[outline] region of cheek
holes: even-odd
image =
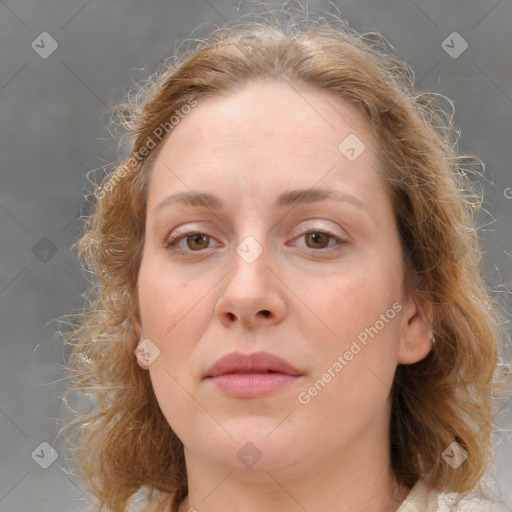
[[[148,261],[141,265],[138,284],[138,292],[142,325],[144,337],[151,339],[160,349],[160,365],[163,361],[169,370],[174,373],[175,369],[193,349],[211,315],[212,306],[209,302],[208,287],[203,281],[191,282],[181,282],[174,271],[164,275],[160,272],[155,272]]]
[[[141,318],[144,337],[150,339],[160,350],[159,355],[149,367],[149,371],[154,393],[161,409],[169,424],[180,438],[184,438],[194,430],[192,418],[202,413],[196,410],[197,404],[191,397],[188,391],[190,387],[188,381],[193,360],[194,351],[207,322],[211,316],[211,306],[208,302],[204,283],[179,283],[175,273],[169,272],[169,276],[162,276],[162,272],[154,272],[158,265],[151,266],[148,260],[141,265],[139,275],[138,290]]]
[[[302,332],[308,333],[307,337],[315,342],[314,364],[315,372],[313,382],[324,374],[329,388],[318,402],[319,407],[323,402],[326,408],[331,401],[359,411],[361,405],[369,406],[373,401],[382,402],[392,382],[396,366],[400,329],[401,292],[400,269],[396,261],[386,261],[371,256],[360,260],[357,265],[350,266],[350,271],[338,273],[321,282],[308,282],[301,291],[307,297],[315,297],[307,303],[317,316],[306,314],[299,320]],[[329,369],[337,376],[333,378],[325,374]],[[337,356],[343,357],[341,364]]]
[[[307,326],[302,325],[303,331],[309,333],[308,338],[315,339],[315,368],[310,378],[301,390],[300,402],[306,422],[315,422],[314,418],[328,416],[332,425],[337,425],[332,429],[325,429],[324,435],[331,436],[333,444],[339,436],[348,439],[376,421],[381,421],[386,412],[387,402],[397,363],[397,353],[399,334],[398,323],[400,305],[396,290],[384,276],[378,286],[375,278],[370,279],[352,275],[340,281],[332,293],[319,295],[317,303],[322,319],[330,328],[321,340],[312,338],[315,332],[313,321]]]
[[[304,280],[302,285],[296,294],[304,299],[306,307],[302,321],[308,322],[310,331],[314,326],[329,346],[331,344],[342,350],[346,341],[355,337],[367,328],[373,326],[386,311],[401,298],[398,280],[393,276],[393,272],[373,265],[363,265],[359,268],[352,267],[346,272],[342,271],[323,280]],[[390,331],[389,327],[395,322],[390,321],[386,326],[385,330]],[[390,316],[397,317],[391,312]]]

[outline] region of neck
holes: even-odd
[[[330,512],[396,512],[411,489],[397,484],[390,470],[389,457],[386,444],[381,444],[381,450],[376,450],[368,445],[355,446],[354,442],[351,447],[340,453],[330,453],[328,458],[318,457],[314,464],[281,468],[269,471],[255,469],[243,470],[209,464],[198,460],[190,453],[186,452],[189,493],[180,506],[179,512],[215,512],[219,510],[233,510],[247,512],[259,512],[263,510],[270,512],[297,512],[301,511]]]

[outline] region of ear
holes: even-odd
[[[149,369],[149,365],[142,360],[144,356],[137,356],[136,358],[139,365],[143,370],[147,370]]]
[[[421,297],[416,293],[411,294],[406,302],[403,312],[398,357],[398,364],[413,364],[425,358],[431,350],[433,346],[433,332],[431,326],[433,322],[433,308],[428,296],[423,293]]]
[[[139,341],[138,345],[134,351],[134,355],[139,365],[142,369],[147,370],[149,369],[149,361],[147,361],[149,354],[145,345],[142,341]]]
[[[135,304],[131,303],[130,306],[130,315],[132,323],[138,335],[139,340],[136,347],[134,351],[134,355],[140,367],[144,370],[148,370],[150,363],[147,359],[147,357],[149,354],[147,346],[144,342],[145,338],[143,334],[143,330],[141,324],[140,318],[140,314],[138,302],[138,293],[136,296]]]

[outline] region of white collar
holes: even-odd
[[[473,497],[467,497],[461,500],[458,507],[453,506],[456,493],[439,493],[427,485],[427,483],[421,478],[413,487],[406,498],[396,512],[449,512],[453,511],[468,512],[501,512],[507,510],[504,506],[498,502],[483,501]]]

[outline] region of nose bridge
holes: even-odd
[[[265,233],[261,230],[255,235],[249,234],[244,237],[235,247],[233,258],[233,271],[231,275],[231,281],[241,282],[242,285],[261,286],[266,279],[266,275],[268,272],[267,266],[269,251]],[[251,233],[257,233],[253,229]]]
[[[273,282],[273,276],[268,267],[272,257],[271,251],[267,242],[268,238],[263,222],[257,222],[245,227],[237,232],[238,239],[231,256],[230,266],[231,270],[227,275],[216,306],[216,312],[220,319],[226,326],[235,321],[247,328],[253,328],[259,325],[269,325],[275,322],[280,322],[284,318],[286,310],[285,298]]]

